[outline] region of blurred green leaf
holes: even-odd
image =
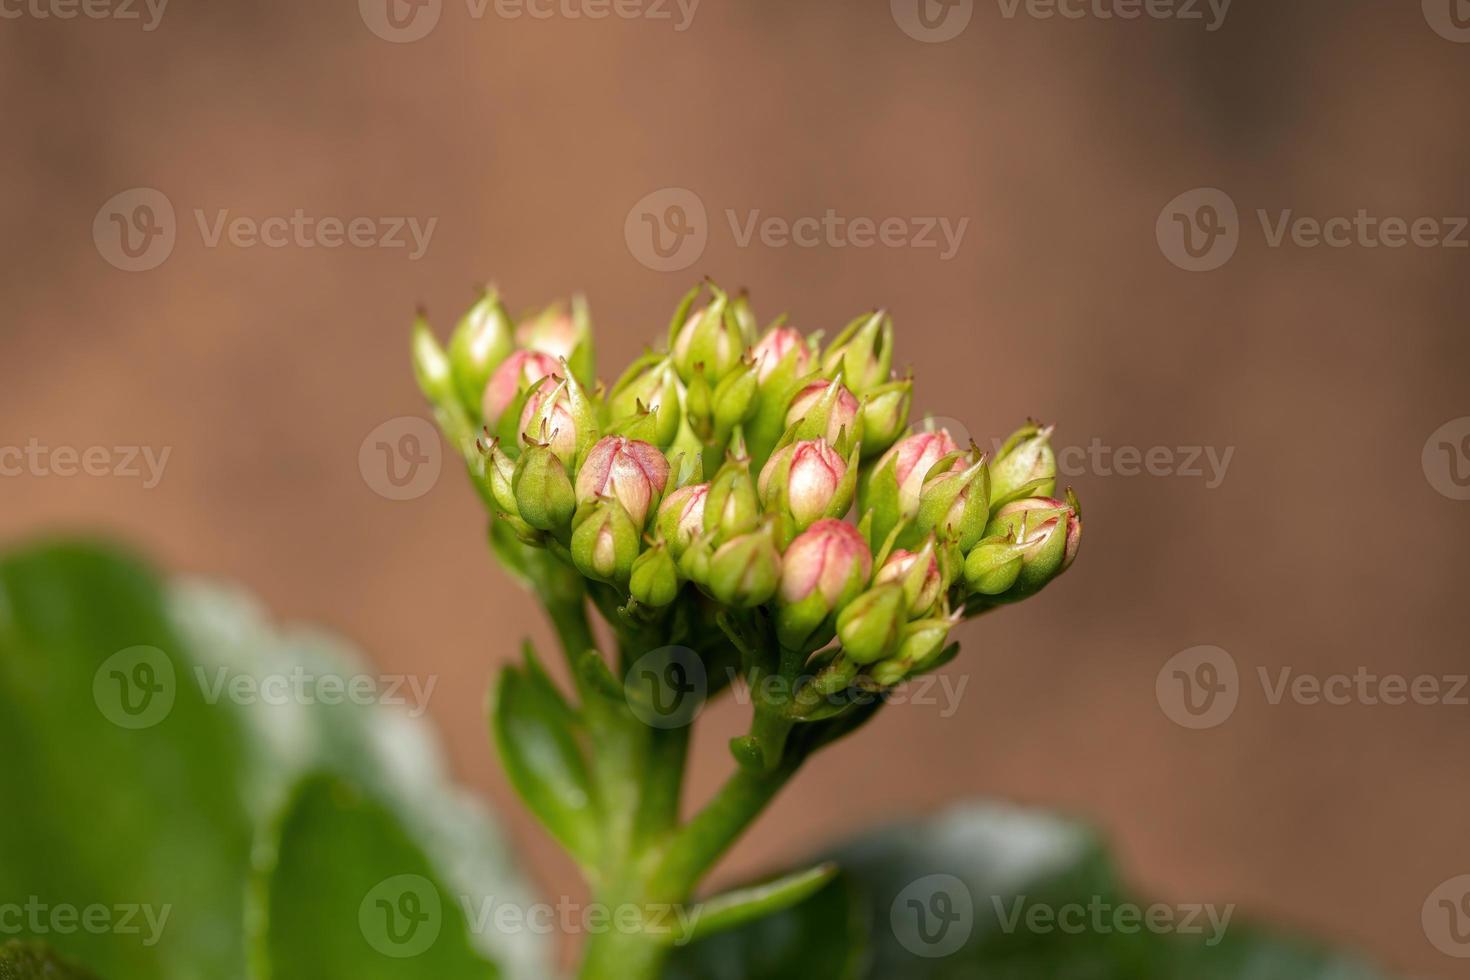
[[[667,976],[674,980],[722,980],[727,977],[806,980],[857,977],[879,980],[1240,980],[1368,980],[1381,976],[1361,961],[1256,930],[1215,904],[1216,920],[1184,903],[1166,903],[1175,925],[1152,931],[1140,924],[1151,903],[1132,896],[1119,882],[1098,836],[1084,826],[1049,814],[999,805],[975,804],[954,809],[934,819],[869,834],[830,856],[843,870],[831,886],[796,908],[696,943],[676,953]],[[859,966],[839,953],[854,934],[838,927],[835,912],[845,902],[855,904],[868,954]],[[1139,927],[1114,913],[1123,906],[1140,909]]]
[[[304,779],[282,815],[274,853],[263,860],[256,884],[261,912],[257,968],[272,980],[356,980],[369,977],[387,980],[487,980],[501,975],[471,944],[469,915],[477,920],[494,908],[470,905],[441,879],[428,859],[391,811],[335,777],[323,775]]]
[[[11,940],[0,947],[0,980],[96,980],[93,975],[64,960],[48,947],[39,943],[24,943]]]

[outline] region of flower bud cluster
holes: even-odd
[[[1075,495],[1056,496],[1056,462],[1044,426],[1025,425],[991,459],[941,427],[910,425],[914,381],[893,374],[893,319],[882,310],[856,317],[825,346],[779,320],[760,330],[746,300],[708,284],[690,290],[677,307],[663,345],[636,360],[607,388],[593,376],[591,322],[580,300],[514,320],[491,289],[472,306],[442,349],[422,321],[415,327],[413,347],[417,377],[447,434],[460,445],[488,506],[523,547],[543,548],[588,579],[613,587],[623,605],[655,618],[683,606],[705,619],[757,610],[779,649],[851,666],[855,682],[890,687],[951,657],[950,631],[969,614],[1032,595],[1072,564],[1080,540],[1081,520]]]

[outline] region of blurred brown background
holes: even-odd
[[[442,0],[432,32],[412,43],[389,43],[381,7],[348,3],[195,5],[176,0],[157,22],[22,15],[0,23],[4,112],[0,445],[172,447],[163,480],[23,474],[0,478],[0,537],[82,526],[126,537],[168,567],[246,583],[285,618],[326,623],[353,638],[386,670],[440,677],[431,708],[461,777],[499,805],[548,893],[576,892],[574,872],[515,804],[487,746],[482,692],[517,636],[550,634],[484,550],[479,505],[453,465],[423,497],[395,502],[374,493],[358,469],[359,444],[384,420],[424,412],[406,361],[406,324],[421,301],[444,333],[487,277],[525,308],[581,288],[592,301],[605,377],[662,331],[678,295],[701,275],[751,288],[758,313],[828,330],[875,303],[892,309],[926,409],[965,420],[978,440],[1004,434],[1027,414],[1058,422],[1059,446],[1157,447],[1235,450],[1222,483],[1184,474],[1124,476],[1103,465],[1073,476],[1088,517],[1083,560],[1043,598],[965,627],[966,651],[946,676],[967,683],[957,715],[918,705],[893,711],[809,769],[722,867],[729,880],[885,820],[984,793],[1063,808],[1102,824],[1136,884],[1167,901],[1226,902],[1359,946],[1404,972],[1453,977],[1462,968],[1426,938],[1420,908],[1439,883],[1470,870],[1469,705],[1270,704],[1256,672],[1464,674],[1470,504],[1437,491],[1420,459],[1432,431],[1470,413],[1467,249],[1270,244],[1255,212],[1448,218],[1470,214],[1463,105],[1470,55],[1447,12],[1413,2],[1237,3],[1213,32],[1205,19],[1040,18],[992,0],[929,12],[971,19],[953,39],[929,44],[913,11],[884,4],[704,1],[687,17],[569,17],[597,0],[563,0],[545,20]],[[193,215],[288,216],[438,218],[426,255],[412,262],[405,249],[208,246]],[[969,219],[959,248],[740,245],[728,216],[821,217],[830,208],[842,217]],[[1240,669],[1239,706],[1226,722],[1197,732],[1173,723],[1156,698],[1155,677],[1173,654],[1203,643],[1227,649]],[[1239,250],[1215,271],[1184,272],[1161,249],[1155,224],[1169,200],[1198,186],[1223,189],[1239,208]],[[93,219],[112,196],[137,186],[161,190],[177,213],[174,251],[151,272],[121,272],[93,239]],[[707,245],[687,269],[655,272],[624,235],[635,202],[669,187],[690,189],[706,209]],[[723,744],[743,715],[725,703],[697,741],[692,795],[708,794],[731,765]]]

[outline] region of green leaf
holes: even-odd
[[[242,980],[251,961],[258,977],[270,966],[264,950],[271,892],[248,891],[253,851],[265,858],[276,850],[273,836],[302,779],[325,772],[397,825],[446,889],[477,907],[486,897],[525,905],[532,893],[514,869],[513,853],[482,809],[448,782],[437,747],[412,698],[408,710],[374,702],[392,699],[385,688],[367,703],[320,696],[266,698],[260,682],[273,678],[379,678],[343,644],[317,630],[278,630],[257,603],[236,592],[196,583],[162,589],[152,571],[117,551],[75,543],[34,546],[0,560],[0,745],[7,803],[0,824],[0,896],[33,896],[48,908],[100,906],[115,929],[49,931],[39,937],[111,980]],[[483,930],[469,937],[476,950],[510,977],[546,977],[549,953],[541,935]],[[329,925],[360,937],[355,910]],[[426,695],[437,677],[412,678]],[[338,937],[323,931],[318,940],[329,947]]]
[[[1125,906],[1145,910],[1151,906],[1122,887],[1098,836],[1083,825],[1040,812],[999,805],[975,804],[957,808],[933,819],[869,834],[832,855],[843,872],[828,888],[792,909],[694,944],[674,954],[669,978],[786,977],[814,980],[843,977],[918,980],[1069,978],[1100,980],[1366,980],[1380,976],[1363,962],[1255,929],[1215,905],[1217,928],[1203,911],[1197,917],[1183,904],[1167,905],[1178,927],[1193,915],[1189,928],[1133,929],[1111,911]],[[854,921],[868,923],[869,954],[854,972],[853,957],[840,955],[852,935],[820,920],[845,900],[859,907]],[[767,956],[775,943],[783,943],[782,959]]]
[[[0,947],[0,980],[97,980],[93,975],[63,959],[42,943],[11,941]]]
[[[813,868],[783,876],[773,880],[729,891],[700,902],[692,912],[690,929],[681,933],[671,932],[667,938],[669,942],[681,945],[776,913],[804,901],[830,883],[839,871],[835,864],[827,863]]]
[[[256,885],[261,909],[259,967],[272,980],[357,980],[367,977],[400,980],[452,978],[474,980],[499,977],[501,973],[472,946],[469,916],[489,915],[494,906],[468,903],[440,878],[428,858],[391,811],[334,776],[324,775],[305,778],[283,813],[274,852],[262,861]]]
[[[496,745],[509,780],[533,812],[571,855],[585,867],[591,867],[598,857],[600,819],[588,768],[574,729],[575,719],[563,699],[539,667],[532,665],[525,669],[506,667],[500,675],[492,717]]]

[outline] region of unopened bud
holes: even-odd
[[[714,297],[706,306],[692,313],[674,335],[671,345],[672,357],[680,376],[686,384],[691,383],[696,365],[702,365],[711,384],[716,383],[738,363],[745,348],[738,323],[728,309],[728,299],[724,293],[716,290]]]
[[[577,523],[572,532],[570,549],[575,566],[587,577],[615,584],[628,583],[632,568],[640,552],[639,531],[623,506],[610,499],[599,499],[579,510]]]
[[[559,363],[549,355],[537,352],[520,350],[512,353],[496,367],[483,391],[482,408],[484,418],[487,424],[493,427],[523,392],[540,379],[558,374]]]
[[[908,605],[908,613],[911,618],[921,617],[935,608],[943,592],[944,582],[932,539],[917,553],[897,548],[887,559],[874,577],[874,584],[897,583],[903,588]]]
[[[680,582],[675,562],[665,542],[660,542],[641,553],[633,563],[630,570],[629,591],[632,598],[645,605],[657,608],[669,605],[677,596]]]
[[[710,484],[693,484],[676,489],[663,500],[657,513],[656,526],[661,536],[668,544],[675,558],[681,556],[695,536],[703,531],[707,498],[710,491]]]
[[[533,444],[526,447],[517,460],[512,480],[512,486],[517,512],[531,527],[550,532],[560,532],[569,526],[576,504],[573,488],[564,465],[549,447]]]
[[[1049,440],[1052,428],[1031,423],[1014,432],[1000,448],[991,464],[992,496],[997,505],[1024,497],[1050,497],[1054,494],[1057,470],[1055,456]]]
[[[948,634],[954,623],[949,619],[935,617],[913,621],[903,627],[897,651],[893,656],[874,665],[870,672],[875,682],[884,687],[891,687],[908,678],[932,668],[944,652]]]
[[[901,521],[916,514],[925,479],[932,469],[943,462],[942,471],[959,464],[958,448],[947,430],[940,428],[932,431],[921,431],[900,439],[869,467],[860,489],[858,505],[861,511],[872,516],[874,541],[883,541]]]
[[[665,356],[654,354],[643,357],[635,362],[614,386],[608,396],[609,415],[614,426],[646,411],[653,416],[652,442],[664,449],[673,442],[678,433],[681,416],[678,378],[672,362]]]
[[[1000,508],[987,530],[986,549],[982,558],[966,557],[966,581],[978,592],[991,595],[1004,594],[1007,599],[1019,599],[1033,594],[1069,567],[1075,558],[1080,545],[1081,519],[1076,497],[1069,491],[1066,501],[1049,498],[1026,498],[1009,503]],[[989,591],[1003,584],[1013,569],[1015,576],[1010,585],[998,592]],[[995,539],[1003,539],[1011,549],[1009,556],[1000,551]],[[1004,575],[995,570],[1007,558]]]
[[[613,497],[624,507],[636,528],[642,530],[651,506],[657,503],[669,479],[669,463],[661,451],[650,443],[618,436],[608,436],[598,441],[589,451],[577,475],[576,501],[583,503],[602,497]]]
[[[760,517],[760,506],[755,485],[749,471],[749,460],[743,457],[731,456],[711,481],[703,510],[703,528],[719,543],[754,530]]]
[[[551,375],[537,381],[528,392],[520,416],[520,440],[523,444],[534,442],[546,444],[568,468],[574,467],[578,456],[596,437],[596,414],[575,378],[569,376],[565,379]]]
[[[851,466],[825,441],[817,439],[791,443],[774,453],[760,473],[759,493],[767,508],[791,517],[796,531],[804,530],[822,517],[834,518],[844,515],[850,507],[856,474],[855,458]]]
[[[813,382],[802,389],[793,399],[787,414],[786,425],[795,427],[794,437],[799,440],[810,439],[823,439],[842,452],[863,435],[858,430],[859,404],[856,397],[843,385],[840,374],[836,380]]]
[[[488,445],[483,447],[486,457],[484,476],[491,498],[502,513],[518,516],[519,511],[513,488],[513,483],[516,464],[500,446],[498,439],[493,439]]]
[[[744,608],[753,608],[769,600],[775,593],[780,579],[781,557],[776,547],[770,526],[731,539],[717,549],[710,558],[705,585],[718,600],[728,605]]]
[[[774,326],[752,347],[750,359],[756,368],[757,381],[763,385],[778,368],[785,365],[785,373],[792,377],[801,377],[809,372],[812,359],[811,348],[798,330],[784,326]]]
[[[511,321],[494,288],[487,288],[483,295],[462,317],[451,336],[449,351],[456,386],[463,402],[472,414],[482,406],[487,383],[496,369],[514,350]]]
[[[990,488],[988,468],[982,455],[962,469],[949,469],[930,476],[922,487],[915,525],[919,535],[932,532],[956,544],[962,553],[967,551],[985,535],[989,512]]]
[[[515,329],[515,339],[518,347],[547,354],[557,361],[566,360],[573,375],[585,384],[591,384],[593,372],[593,353],[591,323],[585,302],[579,296],[573,300],[570,312],[562,302],[554,304],[521,320]]]
[[[840,520],[823,518],[792,540],[784,553],[779,594],[781,605],[777,619],[778,635],[783,646],[794,649],[804,644],[829,615],[849,601],[866,586],[872,573],[872,554],[857,527]]]
[[[872,389],[864,398],[861,406],[862,436],[862,454],[865,459],[880,455],[894,443],[907,427],[912,398],[913,383],[911,378],[884,384]]]
[[[843,607],[837,618],[837,635],[847,656],[859,664],[876,663],[895,651],[903,627],[907,622],[906,603],[902,587],[897,584],[879,585],[860,595]]]
[[[748,362],[743,362],[724,377],[714,389],[711,400],[711,411],[716,436],[723,437],[749,417],[755,408],[758,386],[756,366]]]
[[[853,319],[838,335],[824,353],[822,359],[822,372],[831,378],[841,371],[852,390],[861,395],[889,380],[892,360],[893,330],[891,318],[882,310]]]

